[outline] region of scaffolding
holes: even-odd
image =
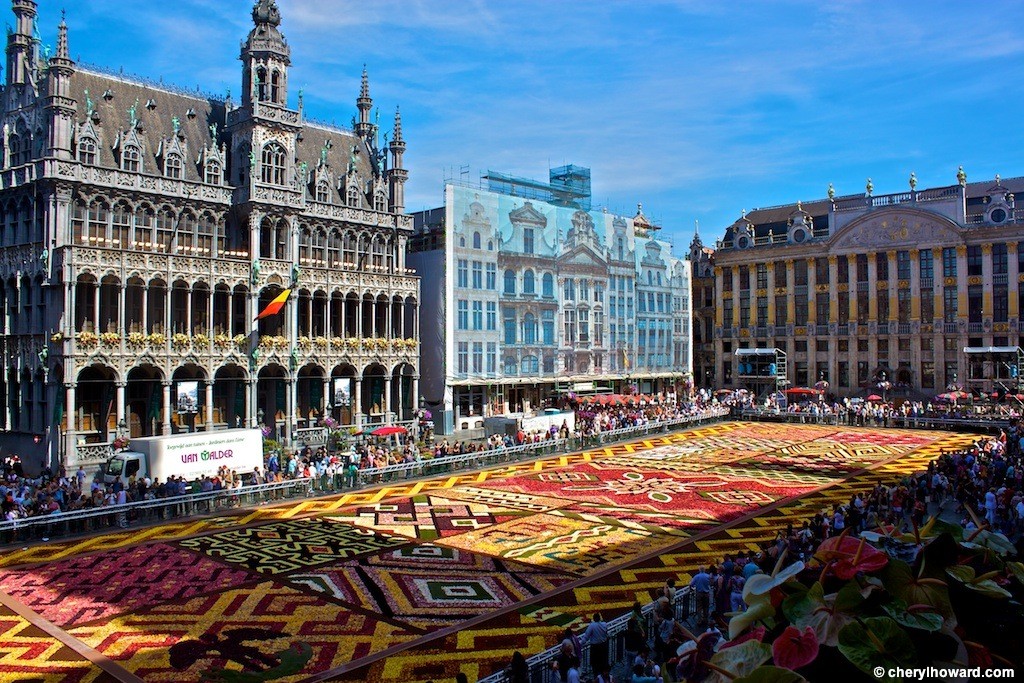
[[[755,348],[751,349],[736,349],[734,353],[738,360],[738,367],[737,378],[750,390],[759,395],[765,391],[774,393],[783,389],[789,384],[788,375],[788,362],[786,353],[779,348]]]
[[[1002,391],[1013,394],[1021,392],[1021,379],[1024,375],[1024,351],[1018,346],[964,347],[963,351],[967,357],[967,373],[966,384],[969,389],[995,392]]]
[[[509,196],[520,197],[560,206],[572,207],[587,211],[591,210],[591,169],[570,164],[549,170],[549,182],[525,178],[489,170],[482,178],[487,181],[488,190]]]

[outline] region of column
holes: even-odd
[[[817,296],[816,259],[812,258],[806,259],[808,276],[807,281],[807,290],[808,294],[807,299],[808,306],[807,319],[809,326],[814,326],[817,322],[816,312],[817,300]]]
[[[922,294],[920,290],[920,253],[918,249],[912,249],[909,251],[911,267],[910,287],[911,301],[910,320],[913,322],[919,322],[921,318],[921,298]]]
[[[286,396],[284,435],[285,441],[288,445],[292,443],[292,435],[296,422],[295,408],[296,406],[296,393],[297,384],[295,380],[290,376],[286,378],[286,387],[285,398]]]
[[[118,289],[118,331],[122,332],[121,336],[123,340],[128,329],[125,316],[126,283],[121,282]]]
[[[386,375],[384,382],[384,419],[385,423],[390,422],[390,416],[392,405],[392,395],[394,378],[393,376],[387,377]]]
[[[715,275],[714,279],[716,294],[715,301],[722,302],[724,293],[723,278],[723,267],[717,266],[714,270]],[[723,326],[723,309],[720,304],[715,307],[715,324],[718,328]]]
[[[889,321],[898,322],[898,285],[897,256],[895,251],[887,251],[888,271],[888,290],[887,292],[889,300]]]
[[[858,310],[857,306],[859,293],[859,288],[857,283],[856,254],[846,254],[848,266],[848,304],[849,308],[848,315],[848,320],[852,323],[858,322]]]
[[[65,400],[65,415],[66,421],[65,425],[66,431],[70,436],[77,431],[76,406],[76,387],[75,383],[66,383],[65,386],[66,395]],[[10,419],[8,415],[6,424],[10,424]],[[70,443],[74,444],[74,439],[69,439]]]
[[[749,305],[750,306],[748,316],[750,328],[758,325],[757,315],[758,295],[758,290],[756,286],[756,276],[757,264],[752,264],[748,269]],[[673,357],[670,351],[669,358]],[[671,333],[668,338],[671,339]]]
[[[362,381],[360,377],[356,377],[353,381],[352,412],[355,424],[356,427],[361,428],[363,422],[363,418],[361,402],[362,396]]]
[[[100,320],[99,317],[100,305],[101,287],[99,279],[94,288],[93,316],[94,332],[98,334],[102,331],[99,324]],[[16,277],[16,290],[18,293],[18,304],[20,308],[22,299],[21,286],[21,279]]]
[[[191,337],[194,327],[192,314],[193,292],[193,287],[190,283],[186,291],[186,317],[185,315],[186,326],[184,333]]]
[[[993,245],[990,243],[986,243],[981,246],[982,254],[982,271],[983,307],[982,314],[983,320],[989,320],[993,318],[993,268],[992,259]]]
[[[868,269],[868,322],[878,322],[877,297],[877,263],[874,253],[868,255],[867,261]]]
[[[254,407],[256,403],[255,391],[256,389],[256,380],[250,378],[245,380],[246,388],[244,396],[245,400],[245,422],[248,428],[256,428],[256,416]]]
[[[1019,279],[1018,256],[1018,243],[1014,242],[1007,242],[1008,273],[1007,278],[1008,286],[1008,318],[1012,320],[1019,320],[1018,308],[1019,304],[1018,297],[1018,283]],[[1017,330],[1011,329],[1011,336],[1018,332]]]
[[[120,381],[115,384],[116,390],[115,408],[116,412],[116,422],[118,429],[125,420],[125,394],[126,382]]]
[[[738,327],[740,315],[740,269],[737,264],[732,267],[732,290],[731,294],[733,301],[733,316],[732,327]]]
[[[957,245],[956,250],[957,278],[958,320],[968,320],[968,290],[967,267],[966,255],[967,251],[966,245]],[[960,377],[966,380],[966,375],[960,371]]]
[[[792,294],[795,290],[795,272],[793,259],[786,259],[786,272],[787,290],[790,294],[787,298],[787,310],[785,324],[795,324],[795,298]]]
[[[142,312],[141,331],[144,335],[149,333],[148,322],[148,314],[149,292],[148,281],[143,284]]]
[[[775,288],[774,284],[775,268],[775,262],[769,261],[767,264],[767,284],[766,293],[768,297],[767,304],[767,322],[770,327],[776,324],[775,318],[776,314],[775,305]],[[768,335],[773,337],[773,334]]]
[[[206,431],[208,432],[213,430],[214,426],[214,403],[213,399],[214,389],[214,383],[208,380],[205,384],[205,397],[206,419]]]
[[[839,319],[838,310],[838,294],[839,290],[838,275],[838,256],[833,254],[828,256],[829,282],[829,320],[826,322],[838,324]],[[835,355],[830,344],[830,369],[833,364],[833,360]],[[834,380],[834,373],[830,375],[830,381]]]
[[[323,417],[325,418],[330,415],[327,410],[327,405],[333,405],[333,399],[331,391],[331,377],[326,377],[323,382],[322,405],[318,407]]]
[[[419,391],[419,375],[413,375],[411,382],[411,391],[412,409],[414,413],[418,409],[420,404]],[[488,396],[488,403],[490,400],[490,396]]]
[[[171,434],[171,423],[170,419],[171,413],[171,381],[162,381],[162,397],[163,411],[162,434],[167,435]]]

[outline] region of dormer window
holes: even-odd
[[[386,211],[386,199],[383,193],[378,193],[375,195],[374,208],[377,211],[382,212]]]
[[[316,201],[322,203],[329,203],[330,199],[330,189],[329,184],[325,181],[320,181],[316,187]]]
[[[220,163],[216,161],[208,161],[205,167],[205,183],[212,185],[221,185],[222,181],[222,168]]]
[[[133,172],[139,172],[141,169],[141,149],[135,145],[127,145],[123,147],[122,158],[122,170]]]
[[[347,195],[346,204],[351,207],[359,207],[359,190],[354,186],[350,186],[347,191]]]
[[[174,179],[182,179],[182,157],[176,153],[167,154],[164,165],[164,169],[166,177]]]
[[[97,161],[97,145],[95,140],[90,137],[83,137],[79,140],[78,147],[78,159],[80,163],[91,165],[95,165]]]
[[[279,143],[270,143],[263,147],[262,156],[261,181],[270,184],[283,186],[285,182],[286,157],[284,148]]]

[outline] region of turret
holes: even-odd
[[[8,34],[7,55],[7,85],[29,83],[31,79],[31,72],[35,59],[36,44],[33,35],[33,27],[37,12],[37,5],[35,0],[12,0],[12,8],[16,18],[16,27]]]
[[[403,157],[406,146],[403,136],[400,110],[396,108],[393,133],[389,147],[392,157],[391,167],[388,173],[389,185],[389,191],[391,199],[391,210],[396,213],[403,213],[405,208],[404,201],[404,185],[408,177],[408,172],[403,165]]]
[[[46,155],[65,159],[72,159],[72,144],[76,101],[70,97],[71,78],[74,73],[74,62],[69,58],[67,26],[63,16],[58,29],[58,39],[56,53],[49,61],[47,92],[45,107],[49,123]]]
[[[373,125],[370,120],[370,114],[373,104],[370,96],[368,75],[365,64],[362,73],[360,93],[357,99],[357,106],[359,113],[358,121],[355,126],[355,133],[368,142],[373,134]]]
[[[242,45],[240,58],[243,63],[243,87],[242,102],[243,106],[249,104],[254,100],[273,103],[282,106],[287,105],[287,80],[290,63],[290,48],[279,28],[281,16],[275,0],[258,0],[253,7],[252,14],[254,26],[247,39]]]

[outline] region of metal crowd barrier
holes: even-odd
[[[540,653],[527,657],[530,683],[561,683],[560,673],[552,667],[560,655],[561,641],[552,647]],[[628,612],[606,621],[609,641],[608,660],[613,667],[616,662],[621,662],[626,655],[624,644],[624,636],[632,613]],[[677,589],[673,606],[676,621],[686,623],[696,619],[696,594],[688,587]],[[641,608],[642,624],[645,633],[654,634],[654,613],[656,602],[652,601]],[[589,680],[594,674],[590,665],[590,644],[581,643],[580,671]],[[509,679],[507,669],[503,669],[483,678],[479,679],[478,683],[506,683]],[[512,654],[510,650],[509,660]]]
[[[431,459],[379,468],[360,469],[354,481],[341,471],[332,480],[325,475],[232,489],[193,493],[78,510],[0,521],[0,546],[127,527],[133,522],[151,523],[202,514],[211,514],[242,506],[250,507],[261,504],[317,495],[324,495],[373,486],[400,478],[429,477],[460,470],[473,469],[559,453],[565,453],[678,428],[720,419],[728,414],[728,409],[714,409],[692,416],[604,432],[588,437],[572,437]]]

